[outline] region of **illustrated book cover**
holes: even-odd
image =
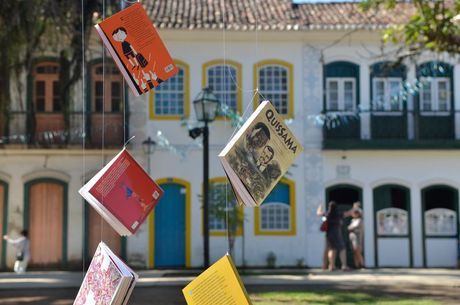
[[[73,305],[126,305],[138,279],[138,275],[113,253],[105,243],[101,242],[98,246],[81,285]]]
[[[143,169],[129,153],[125,148],[117,155],[110,162],[78,191],[112,227],[122,236],[128,236],[136,233],[140,226],[159,201],[164,192]]]
[[[237,270],[230,255],[225,255],[197,277],[185,287],[182,291],[188,305],[252,305],[251,301],[243,284],[240,278]]]
[[[263,101],[221,152],[219,158],[237,198],[240,204],[248,206],[260,206],[297,157],[303,150],[302,146],[283,121],[280,115],[269,101]]]
[[[167,49],[141,3],[136,3],[123,10],[105,19],[95,26],[95,27],[103,42],[109,52],[135,95],[138,96],[150,90],[175,75],[178,71]]]

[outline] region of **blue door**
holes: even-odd
[[[154,228],[155,232],[154,259],[154,264],[155,268],[185,267],[186,217],[185,218],[186,200],[186,189],[183,185],[175,183],[166,183],[160,185],[164,191],[164,195],[158,204],[155,209],[155,224]]]

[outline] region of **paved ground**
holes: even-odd
[[[250,270],[243,272],[243,280],[250,293],[270,291],[318,291],[326,293],[329,289],[364,292],[373,295],[396,296],[406,296],[420,299],[427,298],[439,300],[448,305],[460,304],[460,270],[426,269],[380,269],[348,272],[335,272],[331,273],[318,270]],[[31,272],[24,275],[17,275],[9,273],[0,273],[0,304],[14,304],[61,305],[72,304],[83,276],[83,272]],[[185,304],[181,292],[182,287],[186,285],[199,271],[166,271],[141,271],[139,282],[134,291],[129,304],[142,305],[146,304],[165,305],[174,305]]]

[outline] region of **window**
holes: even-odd
[[[422,112],[441,111],[450,111],[450,78],[432,77],[421,77],[420,80],[422,84],[422,88],[420,90],[420,109]]]
[[[402,85],[402,78],[392,77],[387,78],[373,78],[373,109],[377,111],[403,111],[401,95]]]
[[[150,93],[150,119],[180,119],[188,116],[188,103],[189,99],[188,94],[189,90],[188,89],[189,74],[188,65],[182,62],[176,60],[175,62],[179,70],[178,73],[167,81],[162,83]]]
[[[36,113],[37,112],[58,112],[62,111],[62,103],[60,98],[59,75],[59,67],[57,63],[48,63],[41,63],[35,66],[33,77],[33,100]]]
[[[203,67],[204,78],[203,87],[209,86],[213,91],[216,96],[223,105],[227,105],[230,109],[237,113],[241,113],[241,89],[238,88],[241,86],[241,64],[228,60],[224,61],[218,60],[206,63]]]
[[[255,235],[295,235],[296,230],[295,211],[295,187],[294,182],[286,179],[282,179],[273,190],[258,209],[255,210]]]
[[[326,78],[326,95],[327,111],[354,111],[356,103],[356,87],[354,78]]]
[[[286,116],[291,117],[293,116],[293,104],[292,71],[293,69],[291,64],[280,61],[268,61],[264,62],[261,62],[255,65],[255,79],[256,77],[255,85],[259,90],[260,96],[255,105],[258,106],[259,101],[266,100],[264,99],[271,101],[274,106],[279,113]]]
[[[123,78],[116,66],[112,64],[98,64],[93,66],[92,71],[92,108],[93,112],[121,112],[123,108]],[[105,74],[104,71],[104,65],[105,67]]]
[[[228,219],[229,224],[235,224],[243,220],[243,209],[239,207],[235,207],[237,203],[232,190],[225,177],[218,177],[210,180],[211,184],[210,183],[209,214],[209,229],[212,236],[226,236],[227,229],[227,225],[226,221]],[[238,236],[242,235],[242,227],[241,225],[236,228],[235,235]],[[226,220],[226,211],[228,211],[228,217]]]

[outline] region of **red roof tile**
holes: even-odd
[[[414,13],[413,7],[409,4],[402,3],[397,5],[396,9],[391,11],[383,10],[362,12],[356,3],[316,3],[292,4],[292,0],[143,0],[144,4],[153,21],[158,28],[179,29],[220,29],[224,28],[239,31],[259,29],[264,30],[283,30],[340,29],[370,29],[383,28],[393,24],[401,23]]]

